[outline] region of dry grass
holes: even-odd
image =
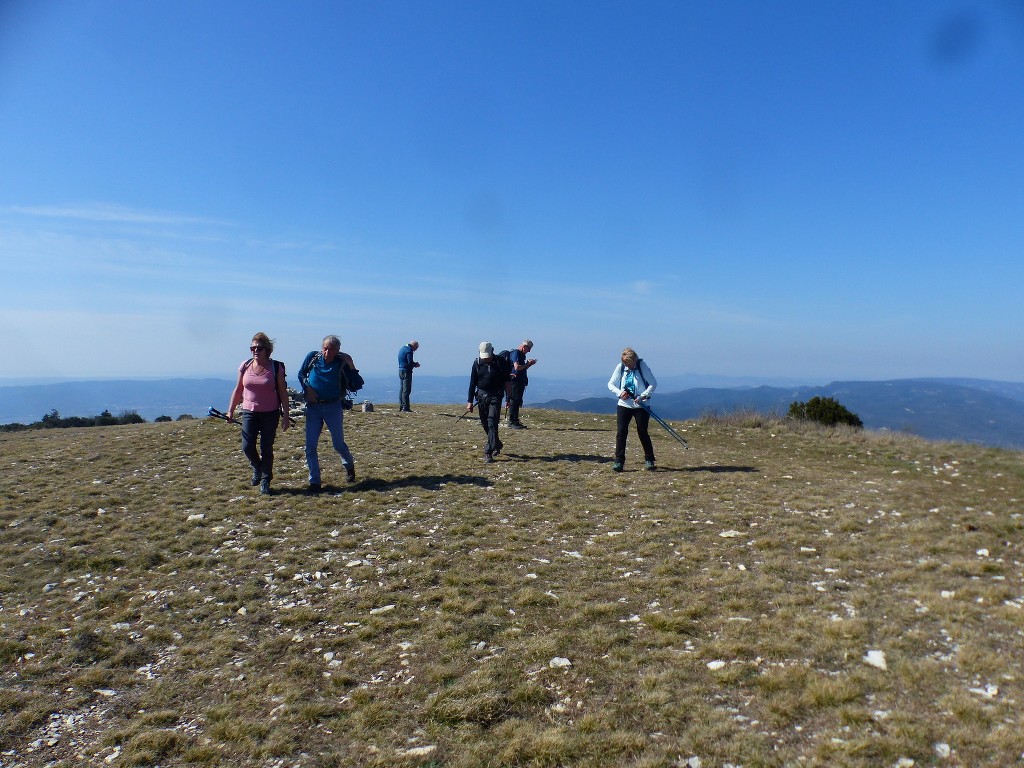
[[[323,442],[324,479],[336,491],[306,498],[301,427],[279,437],[276,496],[256,496],[231,426],[203,421],[0,435],[0,766],[621,766],[789,766],[1012,765],[1023,755],[1024,591],[1021,544],[1024,456],[1020,453],[797,425],[750,413],[683,424],[691,452],[655,432],[660,471],[646,473],[633,435],[626,473],[611,473],[612,417],[528,410],[529,431],[502,431],[506,449],[495,465],[482,464],[480,427],[442,407],[421,406],[411,415],[384,408],[345,419],[361,480],[346,488],[339,461]],[[869,650],[884,653],[885,670],[864,662]]]

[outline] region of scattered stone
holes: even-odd
[[[863,661],[869,665],[877,668],[881,670],[887,670],[887,664],[884,652],[877,650],[869,650],[863,658]]]
[[[429,746],[416,747],[404,750],[399,750],[398,754],[403,756],[414,757],[418,757],[427,756],[433,753],[436,749],[436,745],[427,745]]]
[[[970,688],[969,692],[973,693],[987,699],[993,699],[998,695],[999,691],[998,686],[987,684],[982,687]]]
[[[376,608],[370,610],[370,615],[377,615],[385,613],[394,610],[396,606],[392,604],[387,605]]]
[[[727,662],[720,660],[713,660],[715,661],[708,662],[706,666],[711,670],[716,671],[725,667]]]
[[[934,745],[935,751],[938,757],[942,758],[946,758],[950,757],[952,751],[950,745],[946,743],[940,742]]]
[[[549,662],[549,667],[554,669],[563,668],[568,668],[572,666],[571,660],[563,657],[553,657]]]

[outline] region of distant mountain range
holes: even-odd
[[[903,379],[887,381],[835,382],[824,386],[728,388],[696,388],[668,394],[658,394],[651,405],[661,418],[677,420],[692,419],[708,413],[726,413],[742,409],[785,415],[793,402],[804,402],[816,396],[834,398],[861,418],[868,429],[900,431],[930,439],[959,441],[1024,450],[1024,384],[973,379]],[[603,396],[571,401],[557,398],[534,407],[601,413],[613,413],[616,405],[614,398]]]
[[[968,379],[905,379],[886,381],[835,382],[822,386],[702,386],[672,391],[693,376],[661,380],[653,405],[661,418],[679,420],[695,418],[707,413],[725,413],[741,409],[784,415],[793,401],[807,401],[814,396],[833,397],[862,419],[866,428],[906,432],[930,439],[961,441],[1024,450],[1024,383]],[[33,423],[55,409],[63,416],[94,416],[106,410],[116,415],[133,411],[150,421],[162,415],[176,418],[182,414],[205,416],[210,405],[224,409],[235,382],[226,378],[84,381],[0,387],[0,423]],[[528,407],[599,413],[614,413],[615,402],[601,380],[553,380],[537,377],[528,390]],[[464,405],[469,375],[462,377],[416,376],[412,402]],[[366,399],[381,403],[398,402],[397,377],[366,377],[366,386],[356,397],[357,402]]]

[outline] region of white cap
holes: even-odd
[[[479,350],[479,357],[482,359],[487,359],[493,356],[494,349],[492,343],[484,341],[480,343]]]

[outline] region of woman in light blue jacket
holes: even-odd
[[[608,383],[608,389],[618,397],[616,443],[613,467],[613,471],[621,472],[624,468],[627,437],[630,420],[635,419],[638,437],[644,450],[645,462],[645,469],[652,472],[655,468],[655,458],[653,446],[648,430],[650,412],[641,404],[650,398],[656,388],[657,382],[651,370],[632,348],[628,347],[623,350],[620,363],[616,366]]]

